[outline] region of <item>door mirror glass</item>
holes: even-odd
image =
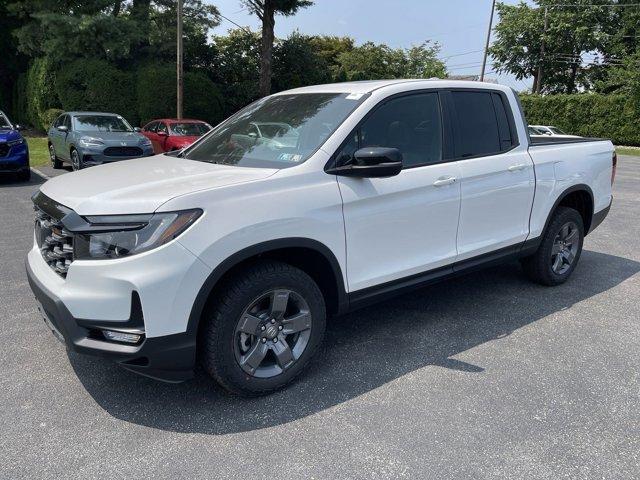
[[[402,169],[403,165],[402,160],[402,154],[399,149],[387,147],[366,147],[360,149],[355,152],[351,163],[328,170],[328,173],[345,176],[368,178],[388,177],[398,175]]]

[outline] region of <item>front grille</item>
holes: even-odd
[[[35,236],[37,244],[44,259],[51,268],[62,277],[65,278],[69,267],[73,260],[73,234],[65,229],[60,221],[63,216],[57,215],[52,215],[39,206],[36,201],[34,206],[35,214]]]
[[[143,150],[138,147],[129,147],[126,146],[122,147],[109,147],[105,148],[104,153],[105,156],[140,156],[143,154]]]
[[[0,142],[0,157],[4,157],[8,155],[10,148],[8,144],[4,142]]]

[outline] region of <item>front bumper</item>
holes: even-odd
[[[154,155],[153,147],[140,147],[142,150],[142,154],[130,156],[125,155],[111,156],[104,154],[104,148],[100,148],[82,147],[80,152],[83,163],[86,166],[92,166],[115,162],[123,160],[127,160],[146,157]]]
[[[160,248],[134,256],[116,260],[98,261],[73,261],[65,279],[54,272],[44,260],[36,245],[29,253],[26,262],[26,271],[31,288],[51,326],[58,332],[69,349],[81,353],[105,357],[134,372],[169,382],[183,381],[192,377],[195,359],[197,332],[188,330],[188,319],[198,290],[211,270],[175,241]],[[133,345],[105,340],[101,330],[131,331],[143,331],[144,335],[139,344]]]
[[[15,147],[10,148],[8,155],[0,157],[0,173],[19,173],[29,169],[29,153],[26,144]]]

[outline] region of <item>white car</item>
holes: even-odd
[[[610,141],[582,139],[540,143],[530,140],[515,92],[495,84],[436,80],[391,80],[321,85],[282,92],[259,100],[225,121],[177,156],[161,155],[103,166],[59,176],[46,182],[34,196],[36,220],[34,245],[27,258],[27,273],[48,327],[73,350],[110,358],[129,370],[170,382],[190,379],[197,361],[228,391],[246,395],[262,394],[285,386],[304,369],[322,342],[327,316],[341,314],[384,298],[496,262],[519,258],[533,281],[553,286],[567,281],[580,257],[584,237],[601,223],[610,209],[616,157]],[[285,123],[296,131],[295,144],[245,141],[249,125]]]
[[[580,138],[579,136],[573,135],[568,134],[560,129],[554,126],[530,125],[529,127],[538,132],[533,134],[540,135],[544,135],[565,138]]]

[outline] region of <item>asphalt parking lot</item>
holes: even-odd
[[[101,360],[66,352],[42,323],[25,277],[23,260],[32,243],[32,212],[30,196],[42,181],[36,175],[29,185],[0,179],[0,426],[0,478],[363,478],[639,478],[640,466],[640,157],[620,157],[613,210],[602,226],[586,239],[584,253],[571,280],[561,287],[547,288],[528,283],[517,264],[491,269],[431,287],[330,321],[324,350],[305,377],[286,390],[264,398],[245,400],[224,395],[201,373],[191,382],[172,386],[137,376]]]

